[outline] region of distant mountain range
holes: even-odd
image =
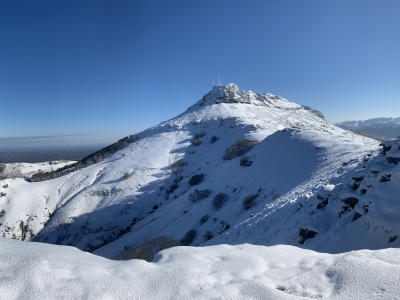
[[[361,132],[376,136],[385,139],[389,139],[397,137],[400,135],[400,117],[396,118],[386,118],[382,117],[380,118],[374,118],[363,121],[348,121],[336,123],[335,125],[347,130],[355,132]]]

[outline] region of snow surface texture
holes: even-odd
[[[113,261],[77,250],[76,248],[23,242],[0,238],[1,273],[0,288],[3,299],[242,299],[300,299],[309,298],[332,299],[397,299],[400,292],[400,249],[388,249],[376,251],[364,250],[335,255],[325,254],[283,245],[271,247],[257,246],[247,244],[234,246],[222,245],[207,247],[177,247],[160,252],[150,264],[142,260]]]
[[[191,245],[249,243],[267,245],[286,244],[315,249],[322,249],[327,237],[348,229],[348,222],[355,224],[372,215],[372,205],[369,213],[355,222],[348,221],[350,212],[342,212],[342,198],[336,196],[351,179],[353,172],[379,153],[379,147],[377,142],[331,125],[324,120],[321,113],[310,108],[293,103],[279,96],[242,91],[234,83],[215,87],[199,101],[179,116],[140,133],[141,139],[97,164],[53,180],[31,183],[21,179],[2,181],[8,185],[6,197],[0,197],[0,230],[5,237],[68,245],[112,259],[128,248],[159,235],[165,235],[180,241],[190,229],[198,232]],[[370,229],[358,238],[364,241],[350,245],[331,242],[334,246],[324,251],[337,253],[354,249],[398,247],[399,240],[393,240],[399,229],[397,222],[386,223],[383,211],[373,224],[386,228],[375,233]],[[260,141],[247,154],[223,161],[224,152],[240,138]],[[324,209],[317,209],[317,195],[328,187],[333,193]],[[228,200],[219,207],[213,205],[214,196],[224,192]],[[199,201],[192,201],[195,191],[210,190],[210,195]],[[192,176],[204,174],[203,180],[194,186],[189,183]],[[363,205],[359,198],[360,203],[355,206],[351,203],[347,209],[360,210]],[[253,199],[250,205],[243,207],[244,198]],[[400,205],[393,199],[391,209],[397,209]],[[375,235],[380,235],[380,243],[375,244]],[[376,184],[365,196],[376,189]],[[397,191],[394,183],[391,192]],[[389,235],[385,230],[392,230]]]

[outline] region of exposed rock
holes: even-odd
[[[311,238],[314,238],[317,234],[318,233],[312,230],[300,228],[299,233],[300,238],[299,242],[300,244],[304,244],[305,241]]]
[[[375,178],[377,176],[380,171],[378,170],[370,170],[370,174],[371,172],[374,176],[375,174]]]
[[[391,180],[391,174],[383,174],[380,180],[380,182],[387,182]]]
[[[391,150],[392,146],[391,145],[387,145],[387,146],[383,143],[382,143],[379,145],[384,147],[383,148],[384,153],[385,153]]]
[[[321,209],[325,207],[327,204],[328,206],[329,201],[329,197],[325,197],[318,193],[317,195],[317,199],[321,202],[317,205],[317,209]]]
[[[325,119],[323,114],[319,111],[310,107],[311,106],[302,105],[302,108],[311,112],[318,117],[322,119]]]
[[[357,212],[355,212],[354,217],[353,215],[352,222],[353,222],[360,218],[360,217],[363,215]]]
[[[360,184],[360,182],[355,181],[352,186],[353,190],[357,190],[359,188]]]
[[[251,166],[253,162],[246,156],[243,156],[240,160],[240,165],[246,167],[247,167]]]
[[[400,158],[398,157],[387,157],[388,164],[389,163],[393,163],[397,165],[400,161]]]
[[[356,204],[357,205],[359,201],[360,200],[354,197],[348,197],[350,198],[343,199],[342,202],[344,202],[346,204],[346,208],[351,207],[353,210]]]
[[[360,182],[364,179],[364,175],[359,175],[361,176],[353,176],[352,179],[356,182]]]
[[[326,199],[322,201],[317,205],[317,209],[320,209],[325,208],[326,205],[328,205],[329,201],[327,197]]]

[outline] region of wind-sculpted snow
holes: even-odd
[[[39,241],[56,244],[72,245],[108,258],[114,257],[126,249],[158,235],[166,235],[177,240],[182,239],[189,230],[198,232],[191,245],[227,243],[234,244],[245,242],[272,245],[281,243],[309,247],[311,240],[318,241],[322,233],[319,226],[311,224],[312,214],[319,215],[312,211],[311,205],[317,206],[316,197],[321,188],[329,184],[336,186],[362,164],[364,158],[377,156],[379,143],[328,124],[317,111],[271,94],[257,94],[250,91],[243,91],[232,84],[216,87],[183,114],[140,133],[140,139],[101,162],[81,170],[56,179],[44,182],[32,183],[19,179],[4,181],[9,185],[6,197],[0,197],[0,228],[6,237]],[[246,155],[246,164],[241,163],[242,156],[230,160],[223,159],[226,150],[242,139],[259,141]],[[211,202],[220,192],[228,196],[222,207],[216,209]],[[195,189],[211,191],[200,201],[189,200]],[[203,180],[195,185],[189,184],[190,178],[198,174]],[[243,207],[243,200],[250,196],[252,200],[251,207]],[[321,223],[326,227],[329,222],[324,219]],[[331,203],[324,209],[329,210]]]
[[[150,264],[142,260],[114,261],[83,252],[71,247],[48,245],[37,243],[25,243],[2,238],[0,244],[1,298],[8,299],[204,299],[300,299],[309,298],[332,299],[396,299],[400,293],[400,249],[388,249],[376,251],[363,250],[335,255],[319,253],[290,246],[265,247],[245,244],[233,246],[223,245],[208,247],[177,247],[161,251]]]

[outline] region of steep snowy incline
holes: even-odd
[[[0,271],[2,275],[0,286],[3,299],[192,299],[300,299],[309,298],[332,299],[396,299],[400,292],[400,249],[388,249],[376,251],[355,251],[338,255],[324,254],[283,245],[271,247],[255,246],[246,244],[234,246],[222,245],[210,247],[177,247],[160,252],[150,264],[142,260],[120,261],[111,261],[70,247],[49,245],[38,243],[25,243],[2,238],[0,242]]]
[[[283,243],[296,245],[296,241],[306,248],[324,252],[335,253],[361,249],[382,249],[390,247],[400,247],[400,221],[399,217],[400,209],[400,169],[398,165],[400,161],[400,139],[394,139],[382,143],[383,152],[374,158],[370,153],[361,161],[353,160],[336,169],[339,176],[332,176],[326,168],[328,165],[322,167],[315,178],[311,178],[306,184],[295,189],[273,203],[267,205],[253,217],[237,225],[231,230],[215,239],[211,240],[208,244],[228,243],[233,244],[250,241],[255,244],[272,245]],[[307,185],[311,185],[316,192],[309,194],[302,192],[295,194],[299,189],[311,190]],[[350,168],[351,172],[343,172],[345,168]],[[338,157],[333,152],[329,157]]]
[[[232,226],[248,220],[256,220],[255,216],[263,214],[267,208],[271,208],[267,220],[273,223],[277,220],[290,219],[292,207],[298,200],[311,197],[333,177],[339,177],[353,169],[369,155],[376,154],[376,147],[366,139],[344,140],[335,135],[336,140],[332,138],[332,134],[310,130],[289,130],[285,129],[267,137],[245,155],[251,163],[248,167],[240,165],[241,156],[229,161],[223,161],[222,156],[226,147],[220,140],[211,146],[201,145],[196,147],[202,154],[195,153],[184,158],[187,163],[178,174],[169,180],[169,186],[173,185],[173,178],[181,179],[167,200],[148,218],[141,220],[127,233],[120,239],[95,251],[96,254],[111,258],[118,254],[118,250],[138,244],[151,237],[159,235],[166,235],[179,240],[190,230],[197,230],[191,245],[200,245],[212,238],[209,243],[235,243],[278,244],[283,243],[300,246],[298,232],[299,224],[288,221],[271,228],[263,224],[252,224],[256,227],[261,226],[253,237],[250,231],[246,231],[241,236],[236,229],[230,230]],[[210,194],[206,199],[192,203],[189,198],[197,190],[210,190]],[[228,195],[228,200],[219,210],[214,207],[213,198],[220,193]],[[187,183],[193,174],[204,174],[204,180],[194,187]],[[247,210],[243,205],[244,199],[249,196],[254,198]],[[308,216],[304,214],[298,217],[304,221]],[[272,240],[273,235],[280,237]]]
[[[275,215],[264,219],[282,219],[282,211],[290,211],[295,202],[313,195],[333,177],[338,177],[355,168],[368,155],[375,156],[378,148],[376,141],[351,133],[329,124],[324,120],[322,114],[310,108],[292,103],[278,96],[243,91],[233,84],[215,87],[198,102],[181,115],[140,133],[142,138],[97,164],[54,180],[35,183],[29,183],[21,179],[10,181],[10,189],[0,207],[4,212],[0,217],[1,226],[19,238],[25,233],[27,241],[33,234],[36,241],[70,245],[108,257],[113,257],[125,249],[157,235],[164,234],[179,240],[191,229],[198,233],[190,245],[217,241],[236,225],[246,221],[253,215],[266,214],[265,209],[271,208]],[[283,238],[267,240],[257,240],[246,233],[242,235],[235,233],[240,241],[274,244],[280,242],[298,245],[298,224],[290,223],[281,229]],[[223,159],[227,149],[241,139],[240,147],[254,146],[249,152]],[[17,218],[10,206],[18,204],[20,211]],[[28,224],[26,219],[36,215],[35,227]],[[243,199],[250,195],[249,207],[243,205]],[[265,225],[265,236],[271,236],[270,228]],[[226,203],[214,204],[219,199],[228,199]],[[198,175],[199,182],[192,181],[193,175]],[[236,237],[228,241],[235,244]],[[199,200],[199,193],[206,199]]]

